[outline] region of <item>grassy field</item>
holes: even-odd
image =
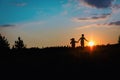
[[[120,71],[120,45],[116,44],[112,45],[106,45],[94,46],[93,48],[89,47],[86,47],[83,49],[79,47],[75,48],[65,47],[51,47],[39,49],[39,48],[20,49],[13,49],[7,50],[1,49],[0,56],[0,61],[1,67],[0,69],[3,71],[40,71],[49,72],[53,71],[58,72],[86,72],[101,71],[99,72],[108,71]]]

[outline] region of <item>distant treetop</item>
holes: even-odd
[[[4,48],[5,50],[5,48],[9,49],[10,48],[9,44],[10,45],[8,42],[8,40],[4,37],[6,36],[2,36],[0,33],[0,48]]]
[[[15,41],[14,49],[15,48],[20,49],[25,48],[25,46],[23,40],[22,41],[20,37],[19,36],[17,41]]]

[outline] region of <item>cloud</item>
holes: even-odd
[[[118,15],[120,12],[120,4],[114,4],[112,7],[112,12],[115,16],[116,12]]]
[[[86,5],[91,7],[100,8],[107,8],[112,6],[112,2],[115,0],[79,0],[82,2]]]
[[[92,21],[103,20],[107,18],[112,14],[110,13],[106,14],[102,14],[98,16],[89,17],[83,18],[75,18],[72,20],[76,22],[85,21]]]
[[[61,15],[67,15],[68,13],[68,11],[66,10],[62,12]]]
[[[17,2],[12,4],[16,5],[14,6],[22,7],[27,5],[27,3],[23,2]]]
[[[35,22],[31,22],[20,24],[18,25],[21,26],[25,26],[23,27],[29,26],[33,26],[38,25],[38,26],[46,23],[42,21],[37,21]]]
[[[79,30],[82,29],[95,28],[120,28],[119,25],[120,27],[120,21],[115,21],[117,22],[113,22],[102,24],[91,24],[83,26],[81,26],[75,29]]]
[[[119,9],[120,9],[120,4],[116,4],[112,6],[112,8]]]
[[[28,27],[33,26],[31,27],[35,26],[39,26],[45,24],[45,22],[43,21],[37,21],[35,22],[29,22],[16,24],[15,25],[13,24],[8,24],[0,25],[0,28],[11,27]]]
[[[4,25],[0,25],[0,27],[13,27],[17,25],[6,24]]]
[[[87,29],[93,29],[98,28],[96,29],[103,28],[112,28],[116,26],[109,26],[108,24],[88,24],[90,25],[81,26],[76,28],[76,30]],[[117,28],[118,27],[116,27],[116,28]]]
[[[115,21],[117,22],[111,22],[107,25],[113,25],[120,26],[120,21]]]
[[[61,5],[65,8],[69,8],[71,5],[71,3],[69,3]]]
[[[108,26],[104,26],[103,24],[88,24],[90,25],[81,26],[76,28],[76,30],[84,29],[93,28],[108,28]]]

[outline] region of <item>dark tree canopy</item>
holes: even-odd
[[[119,35],[118,44],[120,44],[120,37]]]
[[[20,37],[19,36],[17,41],[15,41],[14,49],[15,48],[20,49],[25,48],[25,46],[23,40],[22,41]]]
[[[0,33],[0,48],[9,49],[10,48],[9,44],[10,45],[8,42],[8,40],[4,37],[6,36],[2,36]]]

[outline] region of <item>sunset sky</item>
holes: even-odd
[[[27,47],[36,47],[63,46],[70,45],[70,39],[74,37],[77,41],[80,37],[83,32],[87,40],[92,40],[97,44],[108,44],[108,43],[112,44],[117,43],[118,39],[118,37],[120,34],[120,0],[0,0],[0,33],[6,37],[11,45],[12,46],[19,36],[22,38]],[[80,43],[76,44],[79,45],[79,44]]]

